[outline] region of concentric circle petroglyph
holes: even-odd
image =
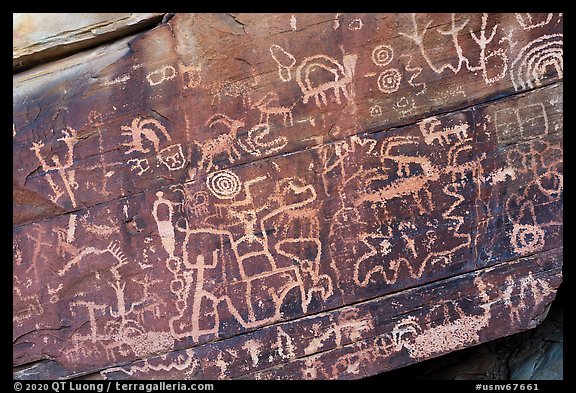
[[[392,60],[394,55],[392,46],[386,45],[381,45],[373,49],[372,55],[372,60],[374,64],[378,66],[383,67],[389,64]]]
[[[395,92],[399,89],[401,80],[401,75],[399,71],[395,68],[391,68],[381,73],[378,78],[378,86],[379,90],[385,93],[389,94]]]
[[[382,109],[379,105],[375,105],[369,108],[369,112],[371,117],[378,117],[382,115],[383,113]]]
[[[206,182],[208,188],[212,193],[215,196],[220,199],[232,199],[241,191],[241,182],[237,175],[232,172],[224,169],[223,171],[215,172],[208,175]]]
[[[511,241],[513,247],[516,252],[521,254],[537,252],[543,248],[545,243],[544,232],[540,227],[533,225],[514,225],[512,232]]]

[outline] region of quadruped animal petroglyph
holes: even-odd
[[[13,329],[15,377],[26,376],[35,368],[58,379],[89,375],[96,378],[277,379],[359,378],[424,360],[533,327],[543,317],[562,280],[563,176],[563,15],[558,13],[340,14],[208,14],[179,14],[110,51],[106,46],[49,67],[14,75]]]

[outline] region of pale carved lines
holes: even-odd
[[[270,116],[275,115],[282,116],[284,126],[288,125],[293,126],[293,121],[292,110],[296,103],[289,107],[284,106],[274,105],[273,102],[278,102],[279,97],[277,93],[273,92],[269,92],[260,99],[250,106],[253,108],[257,108],[260,112],[260,123],[264,123],[269,124]]]
[[[222,170],[224,171],[214,172],[209,174],[206,179],[206,184],[211,193],[219,199],[231,199],[240,193],[242,185],[241,181],[236,174],[228,170]]]
[[[175,226],[171,223],[175,209],[171,207],[174,203],[167,200],[159,192],[153,215],[169,257],[166,263],[174,278],[170,285],[171,291],[178,296],[177,309],[179,314],[170,319],[170,332],[176,338],[187,336],[197,340],[204,334],[218,334],[220,326],[219,304],[225,305],[232,316],[245,328],[251,328],[281,319],[281,307],[288,293],[298,289],[302,310],[306,311],[315,294],[325,300],[333,293],[332,278],[320,272],[320,261],[322,253],[322,244],[319,239],[319,223],[314,216],[315,210],[308,207],[318,198],[313,186],[297,178],[286,179],[278,183],[269,202],[260,208],[255,208],[252,194],[255,185],[268,178],[256,177],[239,186],[245,196],[243,200],[226,201],[218,206],[228,212],[229,217],[234,217],[242,223],[243,235],[239,236],[226,229],[202,226],[192,229],[186,219]],[[239,268],[240,281],[233,285],[244,298],[233,299],[225,293],[214,293],[204,285],[206,281],[217,277],[229,257]],[[196,255],[191,253],[187,245],[207,236],[220,239],[220,243],[229,245],[228,251],[221,248],[212,250],[212,255]],[[270,264],[263,272],[248,271],[245,265],[253,260],[267,260]],[[262,315],[261,304],[261,288],[267,288],[272,308]],[[181,261],[176,255],[174,243],[175,230],[184,234]],[[298,263],[294,266],[279,267],[272,252],[278,256],[282,256]],[[277,238],[271,244],[267,234],[268,223],[278,226]],[[299,247],[311,247],[315,254],[295,252]],[[205,315],[211,315],[211,322],[203,321]],[[256,215],[267,208],[268,212],[261,217]],[[269,208],[270,202],[279,207]],[[293,226],[292,221],[299,221],[299,225]],[[269,286],[276,277],[274,288]],[[284,199],[290,197],[290,202]]]
[[[395,92],[399,89],[402,78],[402,76],[396,68],[389,68],[380,73],[377,78],[377,85],[380,91],[387,94]],[[374,48],[372,52],[372,62],[379,67],[384,67],[389,64],[393,60],[394,54],[393,48],[389,45],[382,44]],[[366,77],[377,75],[374,73],[365,74]]]
[[[59,174],[65,189],[65,191],[74,207],[78,207],[73,190],[78,189],[79,185],[75,180],[75,171],[69,168],[73,166],[74,151],[74,147],[78,141],[77,131],[69,126],[67,128],[61,131],[65,136],[56,140],[63,141],[67,149],[64,162],[60,162],[59,156],[54,154],[51,158],[53,164],[49,164],[41,153],[41,149],[45,146],[43,142],[34,142],[30,150],[34,152],[41,164],[42,168],[46,173],[46,178],[55,195],[49,198],[55,203],[65,194],[58,185],[57,186],[49,172],[55,171]]]
[[[407,64],[405,66],[406,71],[414,72],[407,81],[411,86],[415,88],[421,86],[420,90],[415,94],[418,95],[423,94],[427,91],[427,86],[425,82],[415,83],[414,84],[414,80],[420,75],[422,71],[422,67],[414,67],[410,65],[413,59],[413,54],[406,55],[408,54],[403,54],[399,57],[409,57]]]
[[[431,145],[437,142],[442,146],[450,143],[450,137],[455,136],[457,141],[461,142],[468,137],[469,125],[465,123],[456,124],[456,125],[439,130],[436,128],[442,123],[435,117],[430,117],[420,123],[420,130],[424,138],[425,144]]]
[[[382,44],[378,46],[373,49],[372,54],[372,60],[374,64],[380,67],[383,67],[389,64],[393,60],[394,54],[393,48],[391,46]]]
[[[489,37],[487,39],[485,31],[487,23],[488,14],[484,13],[482,16],[481,29],[478,38],[471,28],[469,30],[470,35],[480,48],[480,54],[479,65],[475,67],[468,66],[468,59],[466,59],[467,69],[471,71],[481,70],[484,79],[487,84],[491,84],[504,78],[506,74],[508,59],[505,52],[502,48],[495,50],[488,54],[486,52],[486,47],[493,40],[499,24],[495,24]],[[501,68],[498,74],[490,77],[488,75],[487,61],[493,57],[500,58]]]
[[[176,70],[173,66],[167,65],[157,70],[153,71],[146,75],[146,79],[150,86],[155,86],[160,84],[165,81],[174,79],[176,75]]]
[[[364,25],[363,21],[359,18],[355,18],[350,21],[348,25],[348,29],[351,31],[354,31],[361,30]]]
[[[387,94],[395,92],[399,89],[401,80],[401,74],[396,68],[392,68],[382,72],[379,76],[377,81],[379,90]]]
[[[144,145],[151,143],[156,157],[168,170],[173,171],[183,169],[186,164],[186,160],[180,144],[174,144],[161,149],[161,141],[160,136],[163,136],[167,141],[171,141],[172,139],[165,127],[158,121],[152,118],[143,119],[142,117],[138,116],[132,119],[130,126],[121,126],[122,131],[121,135],[130,137],[130,141],[122,144],[129,148],[124,154],[130,154],[134,152],[141,153],[150,153],[150,148]],[[127,163],[134,163],[130,168],[138,170],[138,177],[149,170],[150,166],[148,158],[131,158]]]
[[[418,47],[422,56],[432,71],[438,75],[448,69],[455,74],[459,73],[464,63],[468,71],[482,71],[483,79],[487,84],[491,84],[502,79],[506,75],[507,67],[507,57],[505,51],[501,48],[494,50],[489,53],[486,49],[487,45],[494,39],[499,24],[493,26],[490,36],[486,38],[486,31],[488,14],[484,13],[482,17],[479,35],[476,35],[470,27],[469,34],[475,42],[480,48],[479,62],[479,66],[471,66],[468,59],[464,54],[458,38],[460,33],[469,23],[471,19],[467,18],[458,24],[456,20],[455,14],[451,14],[451,21],[450,28],[444,30],[439,28],[435,30],[439,35],[451,36],[454,49],[457,55],[457,65],[455,66],[451,63],[444,63],[439,66],[434,65],[426,49],[424,42],[424,38],[433,20],[427,22],[422,31],[419,29],[415,14],[411,14],[413,27],[411,33],[400,32],[401,35],[413,41]],[[493,75],[488,75],[488,60],[498,57],[500,66],[498,72]]]
[[[537,87],[542,85],[541,79],[546,75],[549,68],[553,69],[561,80],[563,76],[563,34],[560,33],[556,34],[544,35],[532,41],[522,48],[510,66],[510,74],[515,90]]]
[[[293,55],[283,49],[280,45],[275,44],[271,46],[269,50],[274,60],[277,64],[279,77],[283,82],[288,82],[292,80],[291,70],[294,66],[296,64],[296,60]]]
[[[129,154],[133,152],[147,153],[151,150],[143,145],[145,139],[151,142],[156,153],[160,152],[160,140],[158,136],[158,130],[168,141],[172,140],[166,129],[160,122],[154,119],[143,119],[138,116],[133,119],[130,126],[122,126],[121,129],[123,130],[122,135],[131,137],[131,141],[123,144],[129,148],[124,154]]]
[[[346,99],[350,99],[349,85],[351,84],[356,64],[357,55],[345,55],[341,64],[333,58],[326,55],[321,54],[305,58],[296,70],[296,80],[303,94],[303,103],[306,104],[312,96],[314,97],[317,108],[328,104],[326,92],[332,90],[336,103],[341,104],[340,92]],[[312,81],[311,74],[322,76],[323,81]]]
[[[507,108],[496,111],[495,116],[495,125],[497,133],[497,138],[499,143],[505,143],[511,140],[517,134],[524,140],[533,137],[549,135],[549,120],[543,103],[536,103],[516,108]],[[532,133],[528,132],[533,129]]]
[[[552,19],[553,15],[552,13],[548,13],[545,20],[538,21],[538,20],[534,21],[534,16],[530,13],[515,13],[515,17],[518,22],[524,30],[529,30],[547,25]]]

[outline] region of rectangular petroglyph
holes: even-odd
[[[168,22],[132,39],[129,52],[102,50],[97,62],[88,65],[82,58],[64,60],[67,74],[53,63],[34,81],[35,69],[14,76],[14,175],[13,256],[13,364],[18,367],[50,357],[38,367],[62,378],[94,373],[102,378],[174,378],[191,379],[248,378],[347,379],[376,374],[533,327],[533,321],[545,313],[562,279],[563,148],[562,15],[510,14],[271,14],[264,25],[258,15],[177,15]]]

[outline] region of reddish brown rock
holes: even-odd
[[[50,358],[49,372],[18,370],[14,377],[54,374],[64,378],[99,372],[102,378],[354,378],[371,375],[534,327],[553,299],[562,277],[562,57],[562,16],[527,17],[519,14],[411,15],[358,14],[250,15],[177,15],[167,23],[128,41],[16,75],[14,83],[14,260],[14,367]]]

